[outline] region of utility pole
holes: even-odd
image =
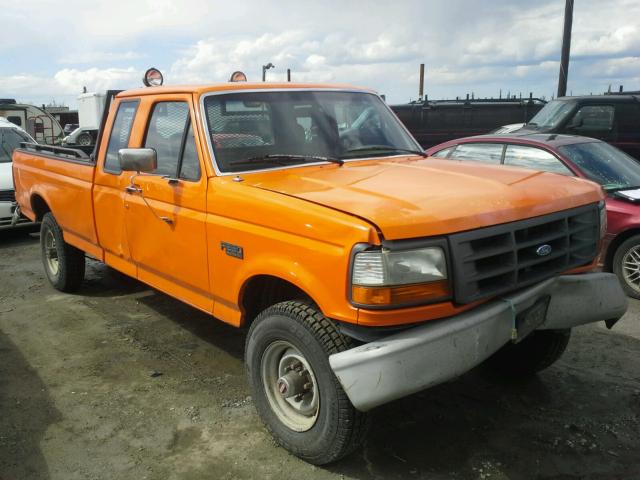
[[[560,70],[559,75],[557,96],[561,97],[566,95],[568,73],[570,52],[571,36],[572,26],[573,8],[574,0],[566,0],[565,7],[564,22]]]
[[[288,67],[287,72],[287,82],[291,82],[291,71]]]
[[[419,87],[419,101],[423,101],[424,87],[424,69],[425,65],[424,64],[420,64],[420,68]]]

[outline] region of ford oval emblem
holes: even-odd
[[[535,251],[538,256],[543,257],[548,255],[552,252],[552,248],[549,244],[545,244],[540,246]]]

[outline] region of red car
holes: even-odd
[[[486,135],[457,139],[434,146],[426,151],[430,156],[460,161],[470,161],[526,168],[585,178],[600,184],[607,194],[606,204],[608,224],[604,247],[600,260],[604,270],[616,273],[628,295],[640,299],[640,163],[615,147],[596,139],[578,136],[546,134],[514,133],[506,135]]]

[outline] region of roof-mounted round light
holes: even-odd
[[[149,68],[145,73],[143,78],[143,82],[145,86],[149,87],[156,86],[161,86],[163,83],[163,77],[161,73],[158,69],[154,68]]]
[[[231,74],[229,81],[232,82],[246,82],[247,78],[245,74],[241,71],[236,71]]]

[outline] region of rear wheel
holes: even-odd
[[[566,349],[570,339],[571,329],[562,329],[558,330],[536,330],[518,344],[510,343],[506,345],[487,360],[486,364],[493,370],[506,376],[519,377],[532,375],[550,366],[560,358]]]
[[[42,258],[46,275],[51,284],[57,289],[64,292],[69,292],[76,291],[83,281],[85,272],[85,259],[84,252],[66,243],[63,237],[63,233],[56,221],[54,216],[50,213],[46,213],[43,218],[41,225],[40,236]]]
[[[82,146],[90,146],[93,142],[93,140],[91,135],[87,133],[83,133],[79,135],[77,139],[77,143]]]
[[[640,235],[635,235],[624,241],[617,249],[614,255],[613,262],[613,271],[618,277],[621,284],[627,295],[640,300]]]
[[[256,408],[267,428],[279,444],[297,456],[311,463],[321,465],[340,459],[357,448],[363,440],[367,425],[367,416],[353,407],[329,365],[328,355],[351,348],[350,339],[343,336],[332,322],[324,317],[318,310],[303,302],[289,301],[277,304],[267,309],[258,316],[252,325],[246,342],[246,366]]]

